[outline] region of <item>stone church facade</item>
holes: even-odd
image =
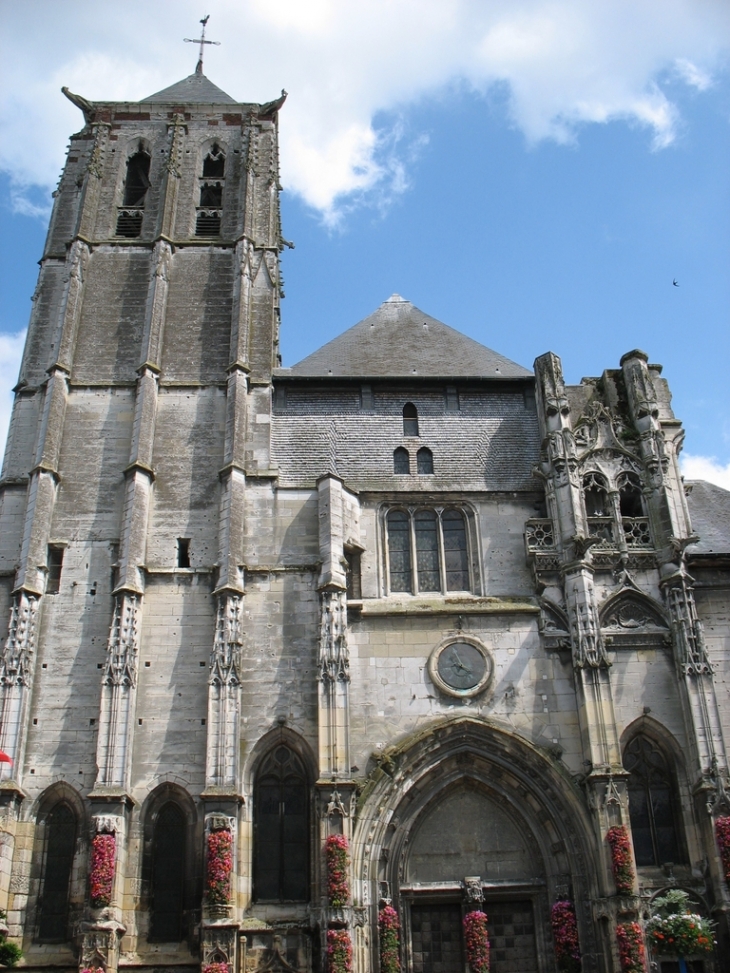
[[[285,97],[265,105],[237,103],[199,73],[138,103],[91,103],[66,91],[85,117],[71,141],[43,254],[0,485],[0,748],[13,759],[0,765],[0,904],[28,968],[190,971],[215,964],[211,973],[342,973],[376,973],[381,967],[378,921],[389,904],[399,919],[397,955],[404,973],[456,973],[465,969],[462,917],[475,909],[486,911],[494,973],[552,973],[562,967],[550,920],[556,901],[573,904],[585,973],[618,971],[620,930],[641,930],[657,894],[678,887],[718,926],[715,953],[695,958],[694,973],[730,970],[729,894],[716,827],[728,818],[730,494],[706,483],[682,484],[677,464],[683,436],[661,368],[635,350],[597,377],[566,387],[558,356],[543,353],[530,371],[477,344],[395,294],[364,320],[291,369],[280,365],[278,114]],[[615,878],[609,833],[628,838],[628,886]],[[669,973],[677,962],[654,951],[647,958]]]

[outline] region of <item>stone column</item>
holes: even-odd
[[[90,890],[91,897],[89,918],[80,923],[78,931],[80,968],[91,967],[101,967],[108,973],[117,973],[121,938],[127,930],[122,921],[122,889],[126,852],[125,829],[125,816],[117,814],[99,813],[92,816],[92,836],[90,866],[92,884]],[[103,858],[112,851],[114,856],[114,868],[107,901],[95,902],[93,897],[95,892],[93,871],[96,857]]]
[[[45,588],[47,569],[47,553],[58,481],[58,466],[68,393],[68,383],[83,294],[84,273],[89,253],[86,243],[76,240],[68,251],[66,284],[57,323],[58,361],[49,369],[37,442],[34,468],[30,471],[21,555],[16,580],[8,633],[0,659],[0,747],[13,758],[13,764],[0,764],[0,780],[14,780],[20,788],[25,750],[27,723],[34,671],[34,660],[40,603]]]
[[[347,612],[346,579],[344,565],[344,521],[342,483],[336,476],[328,475],[318,480],[320,554],[322,561],[319,580],[320,604],[319,685],[319,774],[321,779],[346,780],[350,778],[349,699],[350,676],[347,637]]]
[[[636,896],[614,896],[610,851],[605,837],[612,825],[624,825],[631,839],[625,778],[615,718],[609,661],[602,636],[596,603],[591,548],[597,540],[589,536],[582,497],[581,482],[576,445],[572,430],[570,405],[565,391],[560,360],[550,352],[535,361],[539,421],[543,439],[541,463],[537,471],[545,481],[548,510],[553,522],[559,559],[559,569],[568,620],[580,727],[587,772],[585,782],[588,804],[593,816],[596,847],[602,850],[603,867],[600,883],[606,895],[601,908],[610,925],[610,933],[603,947],[614,954],[616,949],[616,925],[620,920],[637,918],[639,904]]]
[[[97,749],[97,780],[91,796],[103,798],[110,792],[121,795],[128,793],[135,709],[139,645],[144,584],[144,563],[148,520],[154,474],[152,463],[157,404],[160,355],[168,289],[168,275],[171,252],[169,244],[159,240],[153,252],[153,263],[146,305],[144,337],[144,360],[138,371],[130,462],[125,471],[126,485],[120,539],[119,575],[108,643],[107,658],[102,681]]]

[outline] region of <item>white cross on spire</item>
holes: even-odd
[[[213,41],[205,39],[205,31],[210,15],[206,15],[200,22],[202,26],[201,38],[195,39],[184,38],[184,42],[197,43],[200,45],[198,60],[195,71],[195,75],[202,75],[203,71],[203,66],[204,44],[220,46],[220,42]]]

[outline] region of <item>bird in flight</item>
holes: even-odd
[[[676,279],[677,278],[673,278],[673,286],[678,287],[680,286]]]

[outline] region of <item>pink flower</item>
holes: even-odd
[[[463,923],[466,953],[466,957],[472,973],[489,973],[490,965],[489,941],[487,931],[487,916],[483,911],[475,910],[468,913],[464,918]]]
[[[400,973],[401,968],[399,948],[400,942],[399,932],[400,926],[398,915],[395,909],[390,905],[385,905],[379,911],[378,918],[380,953],[380,973]]]
[[[207,866],[206,895],[209,903],[213,904],[228,905],[231,899],[232,847],[232,834],[228,829],[209,832],[207,839]],[[213,973],[221,973],[221,971],[213,971]]]
[[[720,852],[724,875],[726,883],[730,883],[730,816],[721,816],[716,819],[715,826],[715,834]]]
[[[617,924],[617,937],[619,949],[619,955],[622,973],[646,973],[645,950],[640,925],[636,922],[626,922]]]
[[[100,908],[110,906],[115,869],[116,838],[114,834],[99,833],[95,835],[92,841],[90,871],[90,891],[91,903],[94,908]]]
[[[348,873],[350,861],[348,839],[343,835],[330,835],[325,842],[325,852],[327,871],[327,885],[329,904],[334,908],[345,906],[349,900],[350,896]]]
[[[551,921],[557,962],[560,973],[577,973],[581,968],[581,958],[575,909],[572,902],[565,900],[560,900],[554,903],[551,912]]]
[[[202,973],[230,973],[228,964],[224,962],[215,962],[204,965],[203,968]]]
[[[330,929],[327,932],[327,973],[352,973],[352,945],[348,930]]]
[[[621,894],[632,894],[635,876],[631,848],[627,827],[623,826],[614,826],[608,830],[606,837],[611,848],[612,870],[617,892]]]

